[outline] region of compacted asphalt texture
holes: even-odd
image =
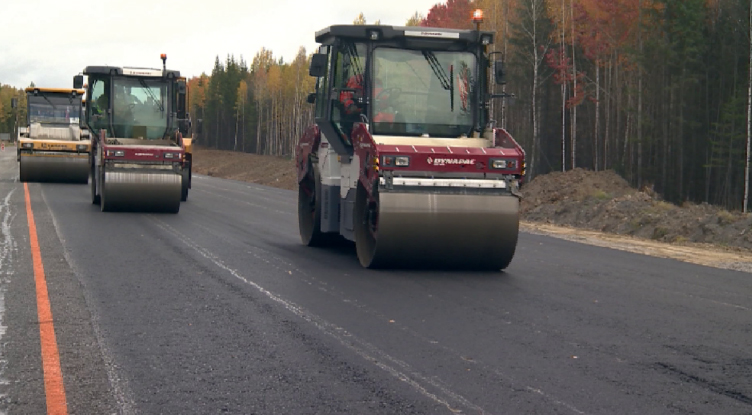
[[[297,230],[297,192],[196,175],[189,197],[178,214],[104,213],[91,203],[88,185],[35,183],[27,184],[53,321],[40,321],[38,275],[34,271],[24,184],[19,182],[13,146],[0,153],[0,412],[11,414],[55,413],[46,364],[52,350],[41,342],[40,327],[53,325],[64,389],[63,410],[76,414],[752,414],[752,274],[715,269],[521,232],[515,257],[507,271],[487,273],[432,270],[369,270],[361,268],[352,243],[325,249],[302,246]]]

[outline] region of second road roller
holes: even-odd
[[[83,89],[30,87],[25,90],[27,97],[27,120],[25,129],[20,127],[17,148],[17,159],[19,163],[19,177],[21,182],[58,182],[87,183],[89,175],[88,165],[90,146],[87,132],[79,127],[82,114],[82,100],[85,91]]]
[[[92,138],[90,165],[92,203],[100,205],[102,211],[142,211],[175,213],[179,211],[181,199],[183,171],[185,167],[185,143],[178,128],[177,99],[180,75],[179,71],[166,69],[166,55],[162,55],[163,69],[155,69],[105,66],[87,66],[82,74],[74,77],[74,87],[83,85],[83,74],[88,77],[85,120]]]
[[[518,239],[520,187],[525,175],[525,152],[505,129],[497,128],[489,115],[490,100],[506,94],[491,94],[491,85],[504,83],[503,61],[492,62],[486,49],[494,42],[494,32],[475,30],[369,25],[335,25],[315,33],[319,51],[312,56],[309,73],[316,78],[316,92],[309,95],[308,102],[315,104],[315,124],[307,128],[296,149],[299,229],[303,244],[324,245],[342,237],[355,242],[358,260],[365,267],[431,267],[497,270],[507,268],[513,257]]]

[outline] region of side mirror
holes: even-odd
[[[321,77],[326,75],[328,55],[326,54],[317,53],[312,56],[311,63],[309,69],[309,75],[315,77]]]
[[[307,97],[307,102],[310,104],[314,104],[316,100],[316,93],[309,93]]]
[[[189,130],[191,126],[190,120],[186,119],[179,119],[178,122],[178,130],[184,135],[182,136],[187,136]]]
[[[14,109],[18,107],[18,99],[16,98],[12,98],[11,101],[11,108]]]
[[[75,89],[79,89],[83,88],[83,75],[75,75],[73,79],[73,88]]]
[[[496,84],[500,84],[501,85],[506,84],[506,78],[504,69],[504,65],[502,60],[498,60],[496,61],[495,61],[493,66],[494,72],[494,76]]]
[[[189,114],[187,114],[186,104],[185,99],[186,101],[186,97],[185,94],[181,94],[179,93],[177,97],[177,109],[176,107],[177,117],[180,119],[185,119],[189,118]]]
[[[202,132],[203,123],[203,119],[197,119],[196,128],[196,133],[201,134]]]

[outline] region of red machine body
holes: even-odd
[[[484,49],[493,41],[493,33],[481,31],[381,26],[333,26],[316,33],[322,46],[312,60],[310,74],[317,77],[317,92],[308,97],[316,106],[316,124],[307,128],[295,151],[299,189],[299,222],[301,238],[307,245],[323,245],[342,237],[355,241],[360,263],[366,267],[413,266],[503,269],[510,263],[516,246],[519,222],[519,188],[525,175],[525,152],[506,130],[494,127],[488,113],[488,101],[496,96],[489,92],[490,61]],[[503,82],[503,74],[495,72],[496,82]],[[493,68],[502,68],[498,61]]]

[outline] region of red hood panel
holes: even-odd
[[[381,165],[382,169],[425,171],[466,172],[484,172],[493,171],[503,173],[513,173],[520,170],[524,155],[515,148],[486,148],[422,146],[402,145],[377,145],[377,153],[381,156],[387,155],[410,156],[410,167],[393,167]],[[490,160],[500,158],[517,160],[516,167],[508,169],[490,169]]]
[[[404,153],[405,155],[418,154],[435,154],[439,156],[450,158],[465,158],[469,156],[508,157],[521,156],[522,154],[517,150],[513,148],[488,148],[466,147],[431,146],[395,145],[377,144],[378,153],[400,154]]]
[[[121,160],[148,161],[182,161],[184,154],[184,148],[172,147],[165,146],[162,148],[155,146],[112,145],[104,145],[103,149],[106,159]],[[123,151],[125,156],[108,156],[107,151]],[[165,159],[164,153],[168,153],[181,154],[180,158]]]

